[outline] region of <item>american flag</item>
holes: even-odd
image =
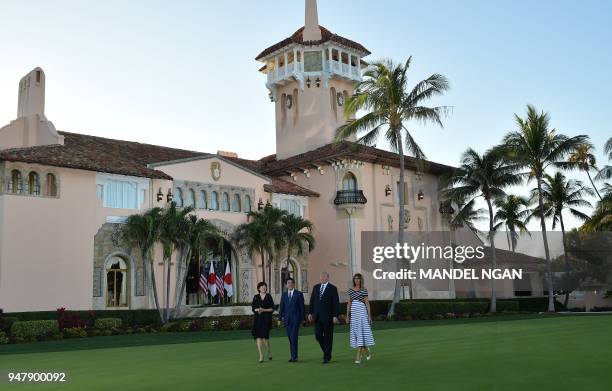
[[[199,289],[203,292],[204,296],[208,296],[208,277],[205,264],[203,261],[200,266],[200,274],[198,284]]]
[[[222,273],[222,264],[221,262],[221,267],[218,268],[219,272],[217,273],[216,274],[215,278],[215,282],[220,298],[224,297],[224,283]]]

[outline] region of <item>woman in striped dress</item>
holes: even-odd
[[[347,306],[347,320],[350,324],[350,343],[352,348],[357,348],[355,363],[359,364],[361,361],[362,350],[365,355],[367,360],[371,359],[370,351],[368,347],[375,344],[371,328],[371,317],[370,304],[368,300],[368,292],[363,286],[363,279],[362,274],[358,273],[353,276],[353,286],[348,292],[349,302]]]

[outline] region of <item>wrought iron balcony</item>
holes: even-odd
[[[363,194],[363,190],[342,190],[338,191],[335,199],[334,200],[334,205],[357,204],[363,204],[367,203],[367,199]]]

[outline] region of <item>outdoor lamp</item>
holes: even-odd
[[[157,202],[159,202],[163,200],[163,193],[161,189],[161,187],[160,187],[158,192],[157,195]]]
[[[419,191],[417,195],[418,200],[423,200],[424,198],[424,194],[422,190],[419,190]]]
[[[387,196],[391,195],[391,188],[389,184],[388,183],[385,187],[385,196]]]
[[[258,210],[262,210],[264,205],[264,204],[261,198],[260,197],[258,204],[257,203],[258,209]]]
[[[171,190],[169,187],[167,195],[167,202],[171,202],[173,199],[173,195]]]
[[[311,81],[309,76],[306,81],[306,84],[309,89],[311,86]]]
[[[315,79],[316,87],[319,88],[321,84],[321,81],[319,77],[317,77],[316,81]]]

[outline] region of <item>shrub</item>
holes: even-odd
[[[100,318],[95,320],[94,324],[95,328],[102,330],[104,330],[121,327],[123,321],[119,318]]]
[[[499,312],[519,312],[520,308],[519,302],[517,301],[507,301],[503,300],[505,301],[498,301],[496,304],[498,313]]]
[[[2,317],[4,318],[0,318],[0,331],[3,331],[8,334],[10,331],[13,323],[19,321],[19,318],[15,317]]]
[[[88,336],[88,335],[87,331],[83,328],[79,327],[71,327],[69,328],[64,328],[63,331],[63,336],[67,338],[83,338]]]
[[[0,331],[0,345],[6,344],[10,341],[9,340],[5,332],[4,331]]]
[[[59,333],[59,326],[57,320],[38,320],[34,321],[18,321],[13,323],[11,329],[11,334],[17,338],[22,338],[28,340],[47,337]]]
[[[484,313],[488,311],[488,302],[482,301],[461,301],[449,300],[445,301],[433,300],[424,301],[418,300],[407,300],[398,302],[397,309],[397,315],[401,318],[410,316],[413,319],[429,319],[435,315],[443,315],[452,313],[454,317],[457,314],[465,314]]]

